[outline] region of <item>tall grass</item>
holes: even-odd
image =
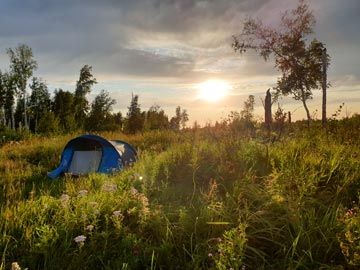
[[[71,135],[51,138],[31,138],[18,143],[6,144],[0,148],[0,214],[0,252],[1,258],[0,269],[10,269],[11,262],[18,262],[22,268],[37,269],[348,269],[359,266],[359,235],[360,223],[358,214],[360,166],[359,162],[360,151],[355,140],[344,144],[343,139],[319,130],[298,130],[294,126],[292,133],[282,137],[282,141],[270,142],[261,138],[245,137],[233,129],[219,129],[209,127],[180,133],[168,131],[147,133],[129,136],[118,133],[102,133],[107,139],[118,139],[130,142],[139,150],[139,159],[135,165],[118,174],[108,176],[93,174],[75,179],[68,177],[51,180],[46,177],[46,173],[57,166],[63,148]]]

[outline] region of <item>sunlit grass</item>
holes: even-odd
[[[73,136],[69,135],[50,138],[32,137],[17,143],[7,143],[0,148],[0,234],[0,270],[11,269],[11,263],[17,262],[20,268],[39,269],[321,269],[345,269],[346,265],[359,266],[359,245],[357,240],[359,236],[358,197],[360,173],[360,151],[357,144],[345,144],[332,136],[324,137],[322,131],[311,131],[311,136],[302,130],[273,143],[267,142],[262,138],[248,138],[232,129],[207,128],[180,133],[170,131],[146,133],[130,136],[119,133],[102,133],[105,138],[128,141],[139,150],[139,157],[134,166],[114,175],[103,175],[93,174],[79,178],[63,177],[51,181],[45,174],[57,166],[64,146]]]

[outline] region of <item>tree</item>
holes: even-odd
[[[170,127],[174,130],[180,130],[180,127],[185,128],[186,122],[189,120],[187,111],[184,108],[181,112],[181,108],[179,105],[176,109],[175,113],[175,117],[172,117],[170,121]]]
[[[45,114],[40,118],[37,129],[37,132],[48,135],[54,134],[58,133],[59,129],[59,120],[52,111],[48,111],[43,113]]]
[[[271,109],[272,105],[270,89],[268,89],[266,93],[265,102],[264,101],[265,115],[265,125],[266,129],[270,132],[272,120],[272,111]]]
[[[123,117],[121,112],[116,112],[118,113],[111,113],[108,117],[107,119],[106,130],[116,131],[117,130],[122,130],[123,126]]]
[[[327,59],[328,61],[327,57],[326,48],[324,48],[322,52],[322,87],[323,93],[322,112],[322,127],[325,128],[326,126],[327,119],[326,115],[326,111],[327,93]]]
[[[111,125],[115,124],[111,115],[112,107],[116,102],[116,100],[111,98],[108,92],[102,90],[95,98],[91,105],[91,110],[85,126],[87,130],[94,131],[108,130]]]
[[[37,77],[33,77],[30,87],[32,91],[29,102],[30,120],[30,129],[36,133],[37,131],[39,120],[44,116],[50,111],[50,105],[51,101],[49,92],[46,83]]]
[[[252,122],[254,117],[253,113],[254,111],[255,99],[253,95],[249,95],[247,100],[244,102],[244,106],[242,111],[240,112],[241,118],[248,122]]]
[[[132,95],[132,98],[130,106],[128,109],[127,117],[125,125],[125,131],[129,133],[133,134],[139,131],[142,131],[144,126],[144,121],[145,115],[141,113],[140,105],[138,103],[138,95]]]
[[[24,125],[28,130],[28,124],[26,102],[26,87],[28,79],[33,75],[33,71],[37,69],[37,62],[33,58],[32,49],[25,44],[21,44],[14,50],[10,48],[6,50],[9,56],[11,65],[10,66],[15,79],[15,81],[17,88],[17,94],[20,96],[24,103],[24,108],[23,106],[24,114]]]
[[[286,120],[287,114],[283,109],[280,104],[278,104],[278,108],[274,114],[274,118],[275,122],[274,123],[275,129],[279,132],[278,137],[279,140],[281,136],[285,126],[285,122]]]
[[[167,128],[169,124],[168,117],[165,113],[163,109],[161,109],[159,105],[155,105],[151,106],[146,114],[145,127],[146,130],[150,130],[165,129]]]
[[[307,44],[306,36],[313,33],[313,29],[315,24],[315,18],[307,3],[303,0],[299,0],[298,7],[289,12],[285,12],[281,18],[281,24],[277,29],[263,25],[261,21],[250,18],[245,21],[242,32],[238,37],[234,36],[233,48],[240,53],[244,53],[249,49],[256,50],[265,61],[269,60],[270,56],[274,56],[275,66],[282,74],[277,84],[275,96],[282,95],[292,95],[294,99],[301,101],[306,112],[308,123],[310,123],[311,117],[306,103],[308,99],[312,98],[312,89],[320,89],[322,79],[322,51],[325,45],[315,39]]]
[[[8,127],[15,129],[14,111],[15,97],[16,87],[14,79],[14,75],[13,77],[12,74],[6,73],[8,72],[2,73],[0,72],[0,109],[3,109],[4,117],[3,115],[4,120],[4,124],[10,126]]]
[[[91,92],[91,87],[98,82],[96,80],[93,76],[92,73],[92,67],[88,65],[84,65],[81,69],[79,79],[76,84],[75,95],[75,119],[76,117],[78,127],[81,128],[83,127],[85,119],[89,110],[89,104],[85,96]]]
[[[61,89],[54,91],[54,96],[52,104],[52,110],[57,118],[59,122],[59,126],[62,132],[66,132],[73,131],[76,129],[76,123],[74,113],[74,94],[68,91],[65,91]]]
[[[24,106],[27,102],[28,101],[24,101],[23,97],[19,97],[17,101],[14,116],[15,124],[15,128],[26,128],[21,120],[24,119],[24,112],[25,114]]]
[[[2,125],[6,125],[5,111],[4,106],[5,105],[6,87],[4,77],[0,69],[0,118],[0,122]]]

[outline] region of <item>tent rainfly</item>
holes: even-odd
[[[68,173],[77,176],[95,172],[110,174],[121,169],[125,166],[130,164],[136,161],[137,154],[135,149],[129,144],[123,141],[115,140],[110,141],[97,135],[88,134],[80,136],[69,141],[63,150],[59,167],[47,175],[52,179],[53,179],[64,173]]]

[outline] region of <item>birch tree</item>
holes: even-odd
[[[27,130],[29,128],[27,114],[27,108],[26,103],[27,99],[26,95],[26,88],[28,79],[32,77],[33,73],[37,68],[37,62],[33,58],[33,54],[32,49],[28,46],[24,44],[20,44],[18,47],[13,50],[12,48],[7,49],[7,53],[10,58],[10,67],[14,77],[17,88],[17,92],[19,99],[24,102],[23,106],[24,114],[24,125]]]

